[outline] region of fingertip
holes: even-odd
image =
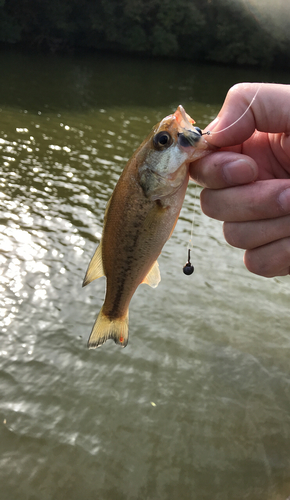
[[[273,277],[278,274],[272,273],[271,262],[264,258],[263,257],[263,247],[261,252],[259,247],[253,249],[247,249],[244,254],[243,258],[244,264],[248,271],[252,273],[262,277],[269,278]]]
[[[244,248],[240,241],[240,237],[239,224],[241,223],[228,221],[223,223],[223,233],[224,237],[228,244],[234,247],[239,248]]]
[[[255,248],[253,249],[248,249],[244,252],[243,261],[245,266],[248,271],[259,276],[267,277],[271,277],[271,276],[268,271],[266,262],[264,262],[262,258],[259,258],[259,249]]]

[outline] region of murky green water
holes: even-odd
[[[118,57],[96,57],[69,58],[9,54],[0,54],[0,151],[1,161],[0,184],[1,341],[0,350],[0,464],[1,500],[241,500],[284,500],[290,493],[290,379],[289,278],[268,280],[250,274],[243,268],[242,251],[231,248],[223,241],[221,224],[202,215],[198,203],[198,190],[190,183],[180,219],[160,258],[162,281],[156,290],[141,285],[133,298],[130,309],[130,339],[128,347],[122,350],[110,341],[97,351],[87,351],[86,342],[96,315],[103,302],[105,283],[101,278],[82,290],[81,284],[87,265],[98,242],[106,202],[126,161],[153,125],[181,102],[202,128],[214,117],[229,86],[238,81],[248,80],[290,82],[290,76],[214,67],[196,67],[186,63],[132,60]],[[194,209],[195,215],[193,262],[196,271],[191,278],[183,275]]]

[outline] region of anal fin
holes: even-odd
[[[104,276],[104,272],[102,260],[102,242],[100,242],[100,243],[95,252],[95,253],[92,258],[88,267],[85,277],[83,281],[83,287],[85,286],[94,280]]]
[[[160,272],[159,267],[157,260],[156,260],[151,268],[149,272],[146,276],[142,282],[143,283],[147,284],[153,288],[156,288],[161,280]]]

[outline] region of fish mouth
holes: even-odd
[[[185,147],[196,146],[201,138],[201,134],[199,132],[191,130],[186,130],[183,132],[178,132],[177,137],[178,135],[178,142],[179,146]]]
[[[199,128],[194,126],[195,122],[185,111],[182,105],[179,105],[176,111],[173,116],[175,117],[179,130],[177,134],[178,138],[178,144],[183,147],[196,146],[202,136],[202,132]]]

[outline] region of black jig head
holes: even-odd
[[[191,275],[194,271],[194,265],[193,267],[190,261],[190,249],[188,249],[188,261],[183,268],[183,273],[187,275]]]

